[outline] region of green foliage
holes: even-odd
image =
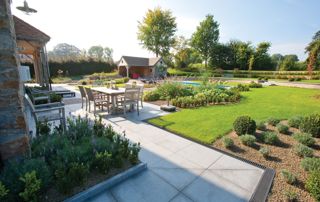
[[[193,89],[192,87],[187,85],[183,85],[182,83],[176,82],[166,82],[158,87],[157,90],[159,92],[161,100],[162,99],[172,99],[177,97],[188,96],[193,95]]]
[[[24,184],[24,191],[20,193],[19,194],[19,195],[23,200],[27,202],[32,201],[37,201],[38,195],[38,193],[41,187],[41,180],[36,178],[36,172],[34,171],[30,172],[28,172],[22,177],[20,177],[20,179]]]
[[[222,140],[225,148],[230,148],[234,146],[234,142],[231,138],[227,137],[223,137]]]
[[[191,44],[194,49],[200,53],[205,62],[206,68],[211,53],[218,41],[219,37],[219,25],[214,19],[213,15],[207,15],[205,20],[202,21],[193,34],[191,38]]]
[[[254,82],[255,81],[251,81],[249,85],[248,84],[249,88],[262,88],[263,87],[262,84]]]
[[[237,134],[237,135],[252,134],[250,135],[255,134],[256,129],[256,125],[255,121],[248,116],[240,116],[234,121],[233,126],[234,129]]]
[[[283,59],[280,64],[280,70],[283,71],[293,70],[297,69],[296,66],[296,62],[300,61],[299,60],[297,56],[298,55],[285,55]]]
[[[231,90],[217,89],[211,89],[209,90],[205,90],[196,94],[193,96],[178,97],[174,99],[171,100],[172,104],[175,106],[182,108],[187,108],[198,107],[217,103],[226,102],[235,102],[239,100],[240,100],[240,95],[238,91]]]
[[[252,135],[246,134],[244,135],[242,135],[239,137],[241,142],[245,145],[247,146],[251,146],[250,147],[254,146],[256,141],[256,137]]]
[[[51,124],[47,122],[49,121],[46,120],[42,122],[38,122],[37,121],[36,126],[37,135],[49,135],[49,134],[51,131]]]
[[[280,141],[278,135],[274,132],[263,132],[261,135],[261,139],[264,143],[272,145],[275,145],[279,143]]]
[[[302,123],[303,117],[299,116],[294,116],[296,117],[293,117],[288,120],[288,124],[290,127],[299,128],[301,121]]]
[[[313,149],[309,148],[309,147],[302,144],[297,144],[296,146],[295,144],[294,151],[298,156],[303,157],[312,157],[313,155]]]
[[[59,168],[55,171],[56,185],[57,189],[62,193],[67,194],[71,192],[73,188],[73,187],[78,186],[83,184],[85,180],[88,173],[88,167],[82,163],[79,163],[73,162],[68,165],[61,165],[60,163],[60,168]]]
[[[294,202],[298,200],[298,195],[295,191],[291,190],[286,190],[285,192],[284,190],[284,195],[285,195],[288,202]]]
[[[247,91],[251,91],[250,90],[249,86],[242,84],[238,84],[235,88],[241,92]]]
[[[144,94],[144,100],[147,101],[156,101],[160,99],[160,95],[158,91],[156,90],[152,90],[154,91],[149,91]]]
[[[170,48],[174,45],[175,41],[174,35],[176,31],[177,26],[175,21],[175,17],[173,17],[171,11],[167,10],[162,10],[159,6],[153,10],[148,10],[142,22],[139,22],[138,29],[138,38],[142,44],[144,48],[155,53],[157,57],[159,56],[165,56],[169,54]]]
[[[276,125],[278,132],[284,134],[289,134],[289,127],[280,123]]]
[[[6,190],[6,188],[2,183],[0,180],[0,199],[3,200],[4,200],[7,195],[8,195],[9,191],[7,188]]]
[[[303,132],[312,134],[315,137],[320,137],[320,114],[311,114],[313,115],[306,116],[302,121],[300,125],[300,130]]]
[[[93,166],[98,169],[100,173],[106,174],[108,173],[112,166],[112,154],[106,151],[104,152],[99,152],[95,155],[95,159],[93,163]]]
[[[313,171],[308,177],[306,183],[306,188],[315,199],[316,201],[320,201],[320,171]]]
[[[62,70],[63,71],[63,75],[67,76],[71,76],[86,75],[95,73],[100,72],[112,72],[115,70],[116,66],[115,64],[107,62],[102,61],[84,60],[74,61],[68,60],[66,61],[61,61],[57,62],[55,61],[51,61],[49,62],[50,70],[50,75],[53,76],[58,76],[58,70]],[[68,75],[66,75],[66,72],[68,72]]]
[[[261,147],[263,148],[259,149],[260,154],[265,158],[269,157],[270,151],[267,147]]]
[[[271,117],[267,120],[267,123],[273,126],[276,126],[279,122],[280,124],[280,119],[275,118]]]
[[[130,145],[129,150],[130,151],[129,154],[128,158],[131,163],[133,164],[137,164],[139,162],[139,158],[138,157],[140,156],[138,156],[141,149],[140,144],[141,143],[136,144],[135,142],[134,144]]]
[[[311,146],[315,144],[315,140],[312,136],[311,134],[305,133],[295,133],[293,136],[294,139],[300,143],[307,146]]]
[[[112,56],[113,49],[107,47],[103,47],[99,45],[100,46],[91,46],[88,51],[88,56],[92,59],[96,61],[104,61],[109,62],[109,63],[113,61]]]
[[[52,178],[50,170],[48,166],[44,160],[39,158],[40,159],[26,159],[23,163],[23,172],[25,173],[35,171],[38,179],[41,180],[41,189],[45,189],[49,187],[50,183],[52,182]]]
[[[297,180],[296,176],[287,170],[283,169],[282,171],[281,169],[281,175],[284,180],[289,184],[291,185],[296,183],[297,181]]]
[[[263,120],[261,123],[260,121],[257,125],[257,129],[263,131],[265,131],[267,129],[266,124]]]
[[[304,170],[309,171],[320,171],[320,158],[312,157],[313,158],[308,157],[306,158],[304,158],[301,162],[301,166]]]

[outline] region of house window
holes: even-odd
[[[151,74],[152,73],[152,69],[150,69]]]
[[[161,64],[164,62],[160,61],[160,65]]]

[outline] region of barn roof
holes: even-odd
[[[38,41],[36,42],[47,43],[50,39],[50,37],[46,34],[26,22],[15,16],[13,16],[15,31],[17,40]]]

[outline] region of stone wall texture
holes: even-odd
[[[19,77],[17,54],[17,48],[12,15],[11,13],[9,0],[0,0],[0,152],[2,159],[6,159],[24,154],[28,148],[28,143],[27,128],[25,120],[23,93],[23,87]]]

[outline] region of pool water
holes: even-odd
[[[199,82],[189,81],[183,81],[179,82],[182,83],[184,85],[199,86],[200,86],[200,83]],[[231,87],[232,86],[221,85],[217,85],[217,88],[220,89],[230,89]]]

